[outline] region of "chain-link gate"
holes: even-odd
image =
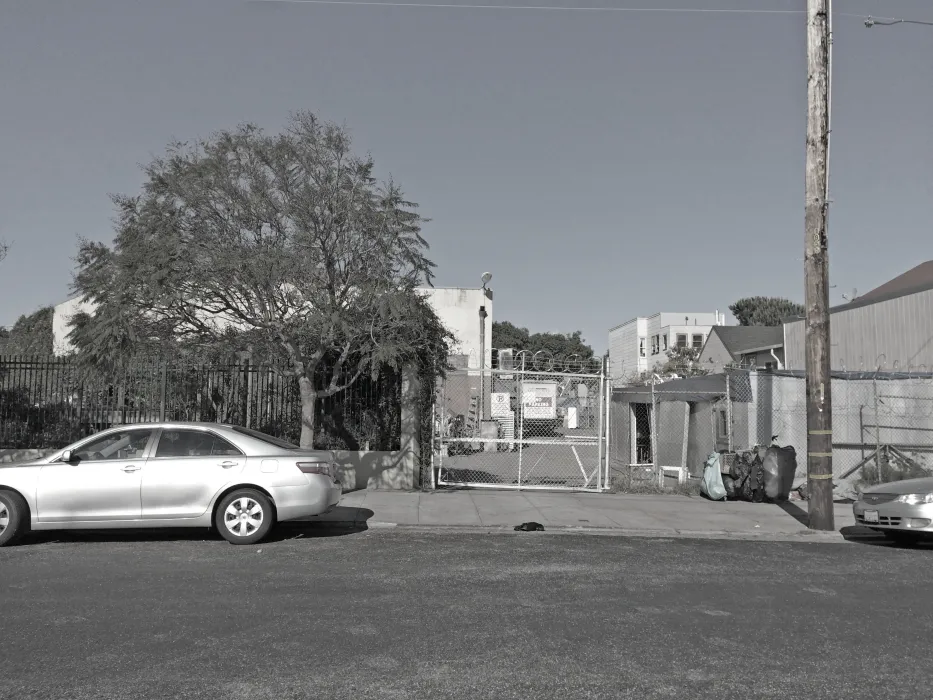
[[[462,370],[450,372],[439,384],[435,412],[435,435],[434,464],[440,485],[521,489],[578,490],[599,491],[606,486],[608,446],[607,385],[600,361],[582,361],[557,368],[553,360],[534,363],[530,357],[528,362],[517,362],[519,369]]]

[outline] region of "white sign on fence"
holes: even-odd
[[[491,410],[490,414],[492,418],[506,418],[512,415],[511,404],[511,397],[510,393],[504,392],[493,392],[491,395]]]
[[[525,420],[554,420],[557,415],[556,407],[557,399],[557,382],[523,382],[522,387],[522,406]]]

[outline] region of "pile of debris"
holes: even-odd
[[[781,447],[773,446],[734,453],[714,453],[707,459],[700,491],[713,500],[739,500],[757,503],[772,503],[788,501],[797,468],[795,449],[791,446]]]

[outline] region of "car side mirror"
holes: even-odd
[[[74,460],[74,456],[71,450],[66,450],[61,457],[61,461],[64,463],[72,463]]]

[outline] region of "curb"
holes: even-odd
[[[674,539],[756,540],[761,541],[799,541],[819,543],[838,543],[883,538],[883,536],[871,534],[845,536],[839,532],[817,532],[805,529],[787,532],[756,532],[719,530],[649,529],[571,526],[547,526],[543,533],[526,532],[516,533],[513,526],[499,525],[404,524],[378,521],[349,521],[324,521],[317,523],[324,528],[345,530],[390,529],[409,531],[427,531],[451,534],[500,534],[513,533],[525,536],[532,535],[562,534],[567,535],[577,534],[659,539],[663,538]]]

